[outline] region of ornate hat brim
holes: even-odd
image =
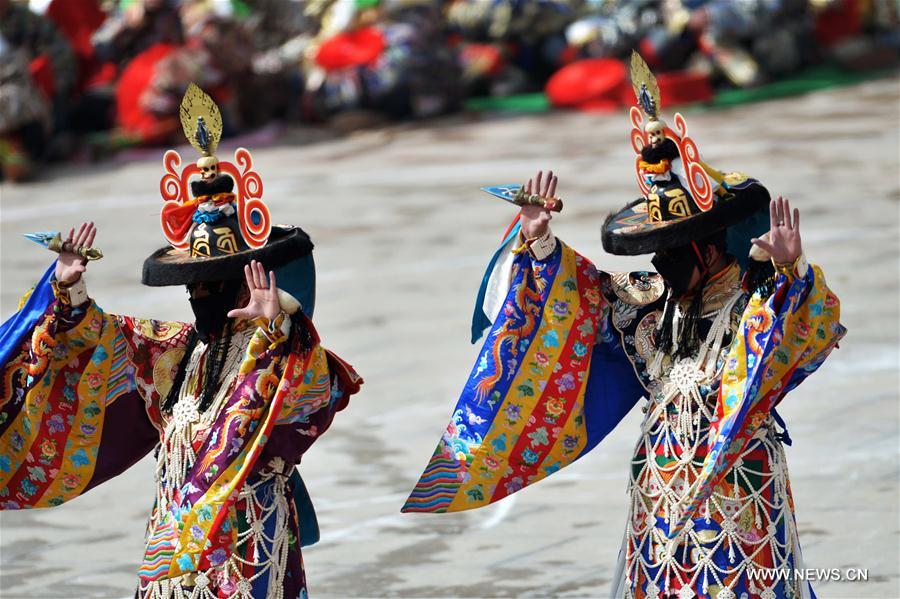
[[[258,260],[267,269],[274,269],[311,253],[313,249],[313,245],[308,234],[298,227],[286,226],[273,226],[267,244],[260,248],[247,250],[228,255],[212,257],[192,257],[188,252],[169,247],[161,248],[149,256],[143,264],[142,283],[148,286],[167,286],[238,279],[243,277],[243,267],[252,260]]]
[[[683,246],[739,223],[768,207],[770,196],[768,190],[755,179],[745,178],[740,184],[729,187],[730,195],[719,198],[710,210],[679,219],[656,222],[650,220],[646,210],[646,198],[639,198],[629,203],[620,210],[608,216],[602,228],[602,244],[605,251],[617,255],[638,255],[654,253],[661,250]]]

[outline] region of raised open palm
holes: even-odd
[[[268,278],[261,263],[254,260],[244,268],[246,283],[250,293],[248,304],[243,308],[231,310],[227,316],[231,318],[238,318],[250,320],[260,317],[264,317],[273,320],[281,310],[277,292],[276,281],[274,271],[269,271]]]
[[[529,180],[524,187],[524,192],[529,195],[536,194],[544,200],[544,205],[534,204],[524,204],[520,210],[520,221],[524,235],[530,239],[543,235],[546,231],[552,218],[551,210],[558,199],[555,195],[558,180],[552,171],[548,171],[545,179],[542,171],[538,171],[535,177]]]
[[[55,270],[55,278],[64,285],[70,285],[77,282],[86,269],[87,260],[79,254],[69,251],[60,251]],[[91,247],[96,234],[96,228],[93,222],[85,222],[80,225],[77,235],[73,227],[64,241],[72,244],[73,248]]]
[[[752,239],[752,243],[769,254],[776,263],[783,264],[791,264],[802,254],[802,245],[799,227],[799,210],[795,209],[791,212],[789,201],[781,196],[770,201],[770,231],[766,234],[767,239],[756,238]]]

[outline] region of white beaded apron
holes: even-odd
[[[290,470],[280,458],[274,458],[252,484],[246,482],[238,494],[238,502],[245,501],[250,509],[238,512],[238,518],[246,518],[245,532],[238,534],[235,552],[221,566],[171,579],[165,579],[140,586],[138,594],[141,599],[216,599],[223,596],[229,599],[262,599],[251,594],[254,579],[269,573],[269,588],[265,599],[282,599],[290,536],[290,510],[286,493],[287,477],[281,474]],[[185,373],[185,378],[171,416],[166,423],[157,459],[157,497],[148,528],[152,530],[161,517],[160,506],[167,506],[172,499],[172,490],[180,487],[197,457],[192,448],[192,441],[211,433],[210,426],[215,420],[225,400],[233,390],[238,371],[254,331],[253,326],[233,334],[226,356],[221,385],[210,407],[202,415],[198,408],[201,392],[199,367],[210,346],[199,342],[192,354]],[[242,557],[248,542],[257,550],[250,561]],[[247,565],[253,566],[254,575],[248,579],[243,576],[241,568]],[[224,595],[221,582],[227,578],[232,592]],[[269,536],[266,529],[275,531]]]
[[[634,598],[636,585],[646,584],[644,595],[650,599],[674,598],[691,599],[697,596],[694,588],[716,599],[747,599],[745,594],[738,598],[731,588],[755,563],[764,562],[773,569],[797,567],[800,558],[790,499],[785,456],[771,414],[734,465],[727,491],[714,493],[695,515],[708,523],[712,518],[721,524],[721,531],[693,530],[695,521],[688,521],[682,560],[675,557],[659,518],[667,525],[678,520],[682,503],[688,497],[702,467],[711,421],[715,421],[717,394],[728,343],[739,325],[742,292],[737,278],[711,285],[710,294],[705,294],[703,320],[712,322],[705,341],[694,357],[676,360],[658,350],[647,361],[651,382],[640,437],[634,450],[628,491],[630,500],[629,514],[612,597]],[[755,597],[774,599],[773,582],[749,583]],[[744,462],[750,454],[766,457],[752,463],[764,465],[759,470]],[[710,557],[724,550],[727,554],[726,566],[714,562]],[[775,522],[786,522],[786,533],[778,536]],[[677,332],[682,308],[678,309],[673,325]],[[801,597],[805,590],[790,588],[794,596]]]

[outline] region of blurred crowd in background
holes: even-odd
[[[38,175],[42,163],[65,160],[92,161],[126,147],[185,143],[177,116],[180,100],[189,83],[196,82],[222,106],[226,137],[277,123],[330,123],[343,118],[360,126],[398,119],[420,119],[461,110],[476,98],[507,98],[540,93],[548,105],[589,110],[616,109],[633,101],[625,65],[633,48],[638,50],[658,75],[665,105],[707,100],[722,89],[751,88],[783,79],[816,65],[829,64],[848,70],[894,68],[900,47],[897,0],[29,0],[0,0],[0,160],[4,180],[19,181]]]

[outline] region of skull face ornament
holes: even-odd
[[[670,488],[679,500],[684,498],[687,488],[687,486],[684,479],[680,477],[676,477],[670,484]]]
[[[203,156],[196,163],[201,171],[201,178],[205,181],[211,181],[218,176],[218,159],[213,156]]]
[[[741,506],[740,502],[729,499],[722,499],[719,509],[720,512],[725,519],[729,519],[733,521],[737,516],[740,510]]]
[[[651,148],[657,148],[666,138],[665,130],[666,126],[666,122],[659,120],[652,120],[645,126],[645,132],[647,133],[648,143]]]

